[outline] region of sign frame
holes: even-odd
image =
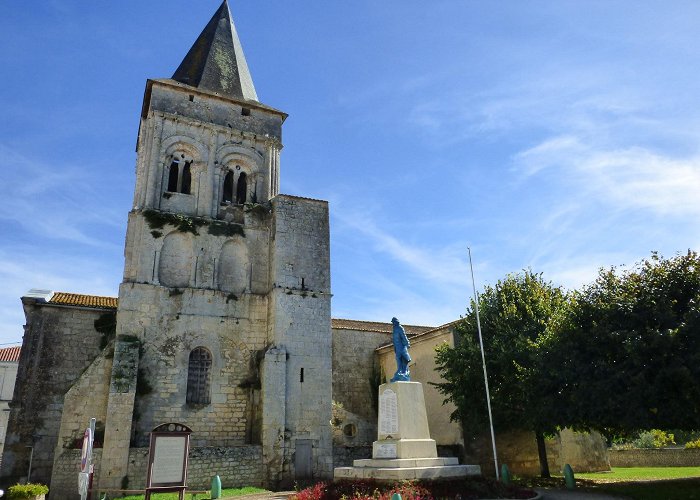
[[[191,429],[183,424],[172,422],[159,425],[150,433],[150,439],[147,474],[147,483],[145,500],[150,500],[152,493],[169,492],[179,492],[179,500],[184,500],[185,490],[187,486],[188,459],[190,443]],[[164,465],[172,469],[173,461],[180,472],[179,479],[171,478],[163,478],[158,475],[163,473],[158,469]],[[171,462],[165,465],[166,461]]]

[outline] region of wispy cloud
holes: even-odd
[[[459,255],[459,249],[453,245],[447,248],[437,249],[430,245],[418,246],[414,243],[402,240],[395,235],[379,226],[376,218],[366,212],[353,211],[349,212],[342,208],[336,206],[334,217],[347,227],[364,236],[365,240],[371,245],[373,250],[383,253],[394,261],[402,264],[406,269],[424,279],[441,283],[447,285],[461,284],[467,268],[465,262],[463,251]]]
[[[93,246],[105,246],[105,242],[91,235],[88,226],[107,226],[113,228],[121,227],[123,221],[115,218],[105,217],[105,213],[109,213],[109,207],[98,206],[105,199],[93,187],[100,184],[98,180],[91,177],[89,169],[84,166],[72,166],[63,164],[60,160],[50,163],[46,163],[31,159],[18,153],[0,143],[0,153],[6,166],[4,179],[0,186],[0,196],[3,200],[0,210],[0,219],[17,224],[25,231],[45,239],[63,240]]]
[[[121,268],[111,268],[104,254],[77,254],[69,255],[54,253],[49,257],[39,248],[5,246],[0,249],[0,281],[3,285],[0,289],[0,343],[19,341],[23,333],[22,326],[25,322],[20,298],[31,288],[36,288],[111,296],[116,296]]]
[[[700,157],[674,158],[639,147],[608,150],[584,143],[578,137],[570,136],[554,137],[516,155],[514,159],[515,168],[527,176],[554,175],[577,188],[580,198],[589,199],[594,198],[610,208],[625,210],[632,209],[647,210],[661,214],[696,216],[700,213]]]

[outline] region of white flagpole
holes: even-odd
[[[490,396],[485,358],[482,334],[481,330],[479,312],[479,297],[475,285],[472,261],[471,250],[469,246],[468,248],[469,260],[476,307],[476,315],[479,341],[482,360],[486,396],[492,444],[494,461],[495,465],[496,479],[499,480],[499,472],[496,445],[490,399]]]

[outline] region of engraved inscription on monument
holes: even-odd
[[[378,444],[376,447],[375,454],[374,458],[383,459],[395,459],[397,456],[397,445],[394,443],[387,443],[383,444]]]
[[[390,389],[386,389],[379,397],[379,434],[385,434],[393,435],[399,433],[397,394]]]
[[[171,483],[182,483],[184,479],[184,470],[185,452],[187,440],[185,436],[158,436],[156,440],[153,464],[152,477],[152,483],[156,484]]]

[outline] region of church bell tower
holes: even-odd
[[[115,488],[129,471],[134,448],[147,447],[149,431],[163,422],[178,422],[191,428],[193,447],[236,447],[236,453],[250,454],[251,463],[261,463],[266,485],[312,476],[325,478],[332,473],[331,414],[331,361],[329,231],[327,202],[279,194],[281,133],[286,114],[260,102],[226,1],[222,3],[170,79],[147,80],[137,142],[136,188],[127,226],[124,279],[120,286],[115,351],[109,395],[100,487]]]

